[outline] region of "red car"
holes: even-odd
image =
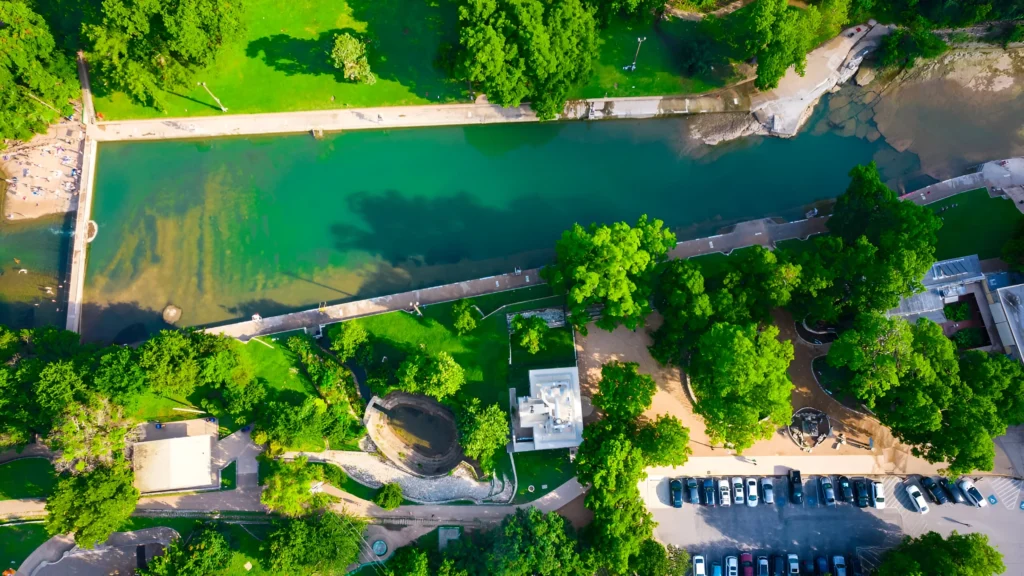
[[[742,553],[740,556],[740,564],[742,572],[742,576],[754,576],[754,572],[753,557],[751,553]]]

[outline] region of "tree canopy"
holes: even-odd
[[[309,465],[307,457],[299,457],[291,461],[280,462],[266,480],[265,487],[260,497],[261,502],[272,512],[291,517],[301,516],[324,506],[331,501],[331,497],[323,492],[313,492],[314,485],[325,480],[321,467]]]
[[[579,0],[463,0],[459,7],[460,41],[465,50],[461,57],[461,66],[470,81],[479,83],[491,102],[505,107],[518,106],[526,98],[541,119],[553,119],[562,113],[571,89],[588,80],[597,49],[596,22],[592,11]]]
[[[386,510],[392,510],[400,506],[403,501],[403,494],[401,486],[397,483],[391,482],[383,485],[375,496],[374,501],[377,505]]]
[[[463,298],[457,301],[452,308],[452,312],[454,319],[453,326],[459,335],[464,335],[470,332],[476,328],[476,316],[475,305],[472,299]]]
[[[343,33],[335,36],[333,47],[330,56],[334,67],[342,71],[345,78],[351,81],[363,84],[372,85],[376,83],[376,77],[371,70],[366,53],[366,43],[350,34]]]
[[[418,352],[412,354],[403,361],[397,370],[398,388],[404,392],[423,394],[434,398],[440,401],[457,393],[465,382],[465,375],[463,369],[448,352],[441,351],[433,355]]]
[[[526,350],[531,354],[537,354],[545,347],[544,338],[549,329],[547,322],[540,316],[535,316],[525,317],[521,314],[517,314],[511,321],[511,327],[518,345]]]
[[[346,321],[338,324],[336,329],[331,332],[331,349],[335,354],[340,362],[346,362],[352,358],[356,358],[367,345],[369,341],[369,334],[363,325],[357,321]]]
[[[140,493],[133,485],[133,475],[127,463],[119,462],[110,467],[100,467],[77,476],[65,476],[58,483],[53,493],[47,500],[45,526],[50,535],[74,533],[75,543],[84,548],[91,548],[104,541],[126,521],[134,510]]]
[[[241,0],[224,1],[212,0],[103,0],[99,22],[88,22],[82,26],[95,85],[106,90],[123,92],[137,102],[164,110],[164,91],[194,86],[193,79],[197,72],[213,62],[221,47],[241,36],[244,6]]]
[[[4,47],[0,57],[0,147],[5,139],[27,140],[36,133],[42,132],[61,115],[70,115],[73,111],[71,101],[81,95],[74,64],[66,54],[59,50],[46,22],[24,2],[4,1],[0,4],[0,44]]]
[[[329,574],[344,571],[347,566],[358,559],[363,540],[365,522],[349,516],[329,511],[293,519],[286,519],[276,522],[272,531],[262,545],[263,552],[269,559],[270,567],[277,573]]]
[[[917,538],[905,537],[899,546],[885,554],[876,572],[877,576],[928,576],[940,574],[951,576],[993,576],[1004,573],[1006,568],[1003,562],[1003,555],[988,543],[988,536],[980,533],[962,535],[954,531],[947,539],[935,532],[929,532]]]
[[[228,541],[213,523],[199,523],[189,536],[176,539],[165,550],[163,554],[152,558],[147,567],[135,572],[140,576],[208,576],[226,568],[231,558],[231,549]]]
[[[496,402],[482,409],[479,398],[474,397],[463,407],[457,413],[457,421],[459,436],[459,442],[466,456],[479,462],[483,470],[488,471],[492,470],[494,466],[494,456],[505,448],[509,440],[509,417]]]
[[[556,262],[544,268],[540,274],[558,291],[568,292],[568,320],[576,330],[586,335],[592,307],[601,308],[597,326],[609,331],[622,324],[631,329],[641,325],[649,312],[654,270],[658,263],[664,260],[676,241],[675,234],[663,228],[662,220],[649,220],[646,215],[640,217],[635,228],[621,221],[610,226],[592,224],[588,229],[576,224],[572,229],[564,232],[556,244]]]
[[[757,0],[750,9],[744,36],[747,52],[757,57],[757,76],[754,85],[761,90],[775,89],[790,67],[794,67],[798,74],[803,76],[806,64],[806,56],[818,43],[836,36],[848,19],[849,0],[825,0],[818,5],[811,5],[803,9],[791,8],[785,0]]]

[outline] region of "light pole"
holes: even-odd
[[[642,42],[646,40],[646,37],[638,37],[638,46],[635,55],[634,60],[631,66],[631,71],[635,71],[636,67],[636,62]]]

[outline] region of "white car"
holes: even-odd
[[[761,485],[762,497],[765,504],[774,504],[774,492],[773,479],[770,477],[761,478]]]
[[[920,490],[913,484],[906,485],[906,491],[916,509],[922,514],[927,514],[930,510]]]
[[[885,502],[884,487],[881,482],[873,482],[873,491],[874,507],[877,509],[885,509]]]
[[[789,567],[788,574],[793,575],[798,575],[800,572],[799,560],[797,554],[788,554],[787,558]]]
[[[748,507],[756,507],[758,503],[757,482],[755,478],[747,478],[746,481],[747,495],[746,500]]]
[[[742,478],[738,477],[732,478],[732,483],[734,494],[734,500],[739,504],[745,500],[744,490],[744,486]]]
[[[762,556],[757,558],[757,576],[769,576],[770,572],[769,566],[769,562],[768,557]]]
[[[693,556],[693,576],[707,576],[705,560],[703,556],[699,555]]]
[[[729,485],[729,481],[726,477],[718,480],[718,484],[720,497],[720,505],[726,507],[730,506],[731,502],[730,497],[731,490]]]
[[[738,560],[737,556],[729,556],[725,558],[726,572],[726,576],[738,576],[739,569]]]
[[[988,505],[987,501],[969,478],[963,478],[958,482],[958,486],[965,495],[968,501],[979,507],[985,507]]]
[[[833,576],[847,576],[847,573],[844,556],[834,556],[832,560],[833,570]]]

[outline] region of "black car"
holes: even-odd
[[[686,478],[685,482],[686,486],[686,490],[688,495],[689,501],[692,504],[700,504],[700,501],[697,478]]]
[[[704,503],[709,506],[715,506],[715,492],[714,481],[711,477],[703,480],[704,496]]]
[[[922,484],[926,492],[934,503],[941,505],[948,503],[950,501],[945,493],[931,477],[922,477]]]
[[[839,499],[844,501],[851,502],[853,501],[854,497],[853,489],[849,478],[845,476],[840,476],[838,479],[838,489],[837,491]]]
[[[676,508],[682,508],[683,498],[682,494],[683,488],[682,482],[678,479],[672,479],[670,482],[670,497],[671,505]]]
[[[814,561],[811,559],[805,559],[802,563],[802,572],[803,572],[809,575],[813,575],[815,571],[814,565]]]
[[[869,481],[865,479],[859,479],[854,481],[854,485],[856,500],[855,502],[858,507],[865,508],[869,506]]]
[[[786,576],[786,561],[785,557],[781,556],[772,556],[770,561],[772,568],[771,576]],[[797,472],[798,475],[799,472],[795,471],[790,472]]]
[[[966,500],[963,494],[955,483],[951,482],[948,478],[940,477],[938,482],[942,488],[947,494],[953,502],[960,504],[966,503]]]
[[[800,471],[794,469],[789,472],[790,493],[793,503],[798,504],[802,503],[803,490],[802,489],[802,480]]]
[[[827,574],[831,574],[828,566],[828,562],[826,558],[822,556],[818,556],[816,560],[816,566],[817,572],[815,573],[819,576],[823,576]]]

